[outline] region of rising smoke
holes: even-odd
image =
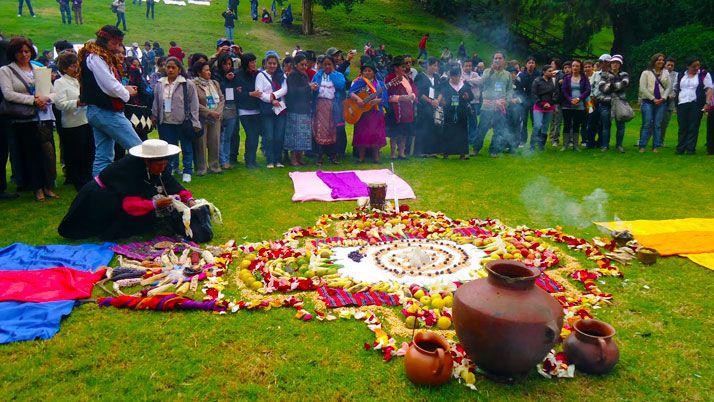
[[[580,201],[566,194],[559,188],[551,184],[547,178],[541,176],[525,187],[521,194],[522,201],[526,207],[533,222],[546,226],[563,225],[573,226],[579,228],[584,228],[590,225],[594,221],[602,221],[606,219],[606,212],[608,200],[608,194],[601,188],[596,189]]]

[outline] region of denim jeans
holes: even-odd
[[[170,124],[161,124],[158,126],[159,138],[173,145],[180,145],[182,153],[183,173],[188,174],[193,174],[193,147],[192,143],[193,137],[193,133],[187,132],[182,125]],[[170,159],[168,168],[170,172],[178,171],[179,167],[179,156],[177,155]]]
[[[231,146],[235,135],[240,135],[236,131],[238,123],[238,117],[231,118],[224,118],[222,121],[222,127],[220,139],[220,146],[219,161],[221,165],[224,165],[230,163]]]
[[[232,41],[233,40],[234,28],[235,27],[225,27],[226,37],[228,39]]]
[[[547,141],[548,129],[553,116],[553,112],[543,112],[533,110],[533,131],[531,136],[530,145],[531,150],[540,149],[538,150],[543,150]]]
[[[468,144],[472,146],[475,144],[477,134],[478,130],[478,112],[477,108],[478,104],[472,103],[470,108],[468,109],[467,118],[467,126]]]
[[[69,3],[65,4],[60,4],[60,10],[62,21],[62,23],[66,23],[71,24],[72,19],[70,7]]]
[[[30,15],[34,16],[35,14],[32,7],[31,0],[19,0],[18,3],[18,14],[21,15],[22,15],[23,7],[23,3],[26,3],[29,11],[30,13]]]
[[[152,0],[147,0],[146,5],[146,16],[147,20],[149,17],[149,13],[151,14],[151,18],[153,21],[154,17],[154,1]]]
[[[489,150],[489,154],[496,154],[502,152],[505,146],[507,120],[507,116],[496,110],[486,109],[481,109],[480,120],[479,122],[477,135],[474,144],[474,153],[478,154],[483,146],[486,135],[491,128],[493,129],[493,134]]]
[[[653,136],[653,148],[661,148],[663,145],[663,130],[662,123],[668,106],[666,102],[664,102],[659,105],[649,102],[642,102],[641,106],[642,120],[640,135],[639,148],[642,149],[646,148],[650,137]]]
[[[117,12],[117,21],[115,25],[115,27],[117,27],[118,28],[120,23],[122,23],[123,29],[125,31],[127,30],[126,25],[126,20],[125,13],[121,12]]]
[[[427,51],[424,49],[420,49],[417,57],[416,60],[419,60],[423,55],[425,60],[429,60],[428,59]]]
[[[141,141],[130,122],[125,116],[123,112],[116,112],[100,108],[94,105],[88,105],[87,110],[87,119],[93,130],[95,146],[95,157],[93,167],[93,176],[96,176],[114,160],[114,148],[115,142],[127,150],[132,147],[141,144]]]
[[[240,122],[246,134],[244,158],[246,165],[256,165],[256,156],[259,140],[261,129],[261,121],[262,115],[257,114],[255,115],[246,115],[240,116]]]
[[[600,113],[600,120],[602,128],[600,147],[605,149],[609,148],[610,141],[612,120],[611,113],[611,106],[608,104],[601,104],[599,109]],[[615,121],[616,127],[616,147],[622,147],[625,131],[625,122],[619,121]]]
[[[286,119],[287,114],[276,115],[272,113],[261,115],[262,120],[264,141],[266,160],[268,164],[274,164],[282,162],[282,156]]]

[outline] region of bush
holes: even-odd
[[[687,67],[683,64],[687,58],[695,55],[701,58],[702,65],[709,71],[714,71],[714,35],[714,28],[696,24],[690,24],[644,42],[630,50],[628,56],[629,60],[626,60],[626,65],[634,83],[638,82],[641,72],[648,68],[651,56],[657,53],[662,53],[677,60],[676,68],[679,72]],[[631,85],[630,95],[637,97],[637,85]]]

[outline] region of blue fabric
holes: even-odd
[[[93,166],[93,176],[96,176],[114,161],[114,150],[115,142],[120,144],[118,145],[127,150],[134,146],[139,145],[143,142],[136,133],[130,121],[125,117],[123,112],[118,112],[102,109],[94,105],[88,105],[87,110],[87,119],[93,130],[95,145],[95,158]]]
[[[87,244],[74,246],[62,245],[31,246],[23,243],[16,243],[0,249],[0,270],[25,271],[64,266],[83,271],[93,271],[99,266],[106,265],[112,260],[114,253],[110,250],[114,243],[106,243],[99,245]],[[37,339],[50,339],[59,331],[61,318],[70,314],[75,304],[73,300],[42,303],[16,302],[0,302],[0,344]]]

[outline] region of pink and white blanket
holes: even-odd
[[[294,194],[292,198],[293,202],[316,201],[340,201],[357,199],[357,197],[341,198],[332,198],[332,189],[320,179],[315,171],[311,172],[300,172],[296,171],[288,173],[294,184]],[[394,200],[395,192],[399,199],[414,199],[416,197],[411,187],[403,179],[396,175],[393,175],[389,169],[381,169],[377,170],[360,170],[337,172],[329,172],[332,173],[339,173],[352,172],[356,174],[359,180],[367,184],[372,183],[382,182],[387,184],[387,194],[386,198],[389,200]]]

